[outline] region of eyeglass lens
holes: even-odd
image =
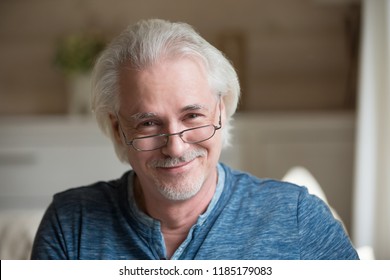
[[[164,146],[168,143],[170,137],[177,135],[184,141],[182,142],[193,144],[205,141],[211,138],[215,133],[216,128],[212,125],[204,126],[185,130],[181,132],[172,134],[166,134],[149,137],[141,138],[137,138],[132,141],[132,144],[135,149],[144,151],[157,149]]]

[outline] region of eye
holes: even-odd
[[[146,120],[136,125],[136,130],[142,133],[144,132],[147,133],[153,133],[159,129],[162,123],[156,120]]]
[[[190,119],[195,119],[201,117],[201,115],[197,113],[191,113],[187,115],[187,118]]]
[[[198,126],[203,124],[203,123],[207,122],[207,119],[205,115],[201,113],[196,112],[192,112],[187,114],[184,116],[183,122],[190,127]]]
[[[148,121],[141,123],[140,126],[143,127],[150,127],[156,125],[156,122],[154,121]]]

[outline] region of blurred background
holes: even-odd
[[[95,0],[0,0],[0,258],[25,258],[38,223],[53,194],[69,188],[118,177],[129,168],[117,160],[110,142],[100,132],[89,109],[88,98],[90,68],[96,55],[108,42],[130,24],[144,18],[160,18],[189,23],[206,39],[225,53],[238,71],[242,88],[242,96],[235,120],[233,146],[224,151],[221,160],[236,168],[248,171],[260,177],[284,178],[294,167],[303,167],[313,183],[321,188],[330,204],[341,218],[355,245],[370,249],[377,259],[390,259],[390,210],[388,205],[390,200],[390,128],[390,85],[388,81],[390,53],[389,0],[202,0],[194,1],[172,0],[117,0],[113,1]],[[24,224],[24,233],[19,227]]]

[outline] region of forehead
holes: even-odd
[[[203,64],[197,60],[186,58],[181,58],[174,60],[166,60],[158,63],[143,70],[135,70],[130,67],[123,67],[120,73],[120,77],[119,81],[120,89],[119,99],[120,103],[120,110],[134,113],[151,112],[161,110],[179,110],[191,106],[196,106],[206,108],[211,106],[212,100],[215,100],[215,95],[213,94],[208,81],[207,73]]]

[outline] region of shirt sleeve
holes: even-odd
[[[32,260],[64,260],[68,259],[66,248],[66,244],[60,222],[59,223],[58,215],[53,202],[48,208],[44,216],[43,217],[34,240],[31,257]]]
[[[305,189],[300,195],[297,213],[301,250],[301,259],[318,260],[349,260],[360,259],[340,221],[336,220],[333,216],[329,208],[324,202],[314,195],[310,195]]]

